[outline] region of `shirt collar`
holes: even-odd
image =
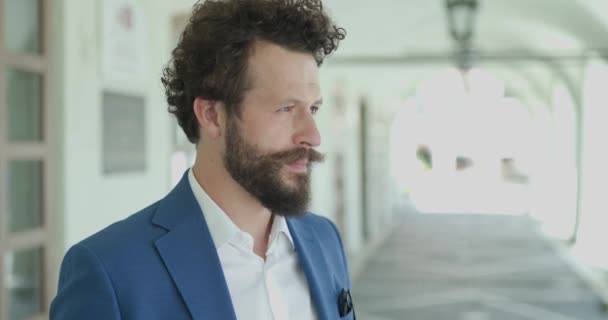
[[[190,186],[197,201],[201,209],[213,241],[217,249],[227,243],[237,235],[243,231],[235,225],[222,209],[214,202],[197,181],[191,168],[188,173],[188,178]],[[269,244],[275,241],[276,238],[282,234],[288,241],[293,251],[295,248],[294,242],[289,230],[286,220],[283,216],[275,215],[273,221],[269,238]]]
[[[272,242],[276,241],[278,237],[282,235],[286,238],[289,243],[292,250],[295,250],[294,242],[287,224],[286,219],[282,216],[274,215],[273,223],[269,237],[269,242],[272,246]]]
[[[195,177],[192,169],[190,169],[188,175],[189,184],[201,209],[213,241],[217,249],[228,242],[241,231],[205,191],[198,182]]]

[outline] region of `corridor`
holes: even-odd
[[[312,69],[314,90],[282,90],[275,86],[259,85],[290,97],[278,100],[260,97],[259,105],[275,106],[243,131],[242,140],[273,153],[300,147],[302,132],[326,159],[306,172],[309,211],[331,220],[339,230],[348,260],[354,302],[358,320],[608,320],[608,204],[606,200],[608,116],[608,0],[459,0],[397,1],[295,0],[282,3],[324,8],[333,22],[326,30],[346,30],[346,36],[316,70]],[[222,48],[196,42],[191,48],[210,53],[209,59],[194,53],[196,65],[180,68],[198,79],[173,81],[176,89],[189,99],[173,99],[163,83],[184,34],[200,34],[191,30],[193,11],[205,0],[0,0],[0,269],[0,320],[49,320],[51,302],[57,295],[61,265],[70,247],[167,196],[200,157],[216,157],[190,136],[202,130],[194,109],[208,83],[227,92],[216,96],[243,108],[250,90],[228,92],[240,79],[254,80],[249,71],[254,46],[261,38],[295,53],[312,53],[255,35],[247,41],[230,41],[228,36],[208,36]],[[266,10],[278,23],[248,23],[242,28],[281,26],[286,38],[314,36],[288,15]],[[315,116],[302,120],[291,104],[310,101]],[[176,119],[171,101],[184,100],[183,112],[191,121]],[[245,48],[239,59],[228,58],[236,45]],[[215,161],[218,177],[233,177]],[[285,78],[303,80],[303,72],[289,72]],[[224,186],[226,180],[203,182],[212,187]],[[219,134],[217,146],[226,146],[225,132]],[[199,247],[179,251],[186,259]],[[130,288],[136,296],[151,291]],[[208,68],[227,77],[218,80]],[[248,22],[241,15],[232,22]],[[215,160],[228,154],[222,149]],[[177,287],[162,293],[172,295]]]
[[[556,246],[541,235],[535,222],[526,216],[441,214],[425,214],[409,213],[404,216],[392,232],[369,259],[353,285],[355,306],[360,319],[375,320],[403,319],[414,320],[590,320],[608,319],[607,314],[603,313],[601,299],[582,279]]]

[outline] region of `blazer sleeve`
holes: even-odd
[[[63,261],[61,268],[57,295],[51,305],[50,320],[73,320],[77,319],[106,320],[117,320],[121,319],[116,296],[112,283],[106,271],[98,257],[88,248],[82,244],[77,244],[68,251]]]

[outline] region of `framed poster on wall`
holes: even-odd
[[[146,170],[146,143],[145,120],[145,101],[143,97],[133,96],[109,92],[104,92],[102,98],[102,169],[103,174],[112,174],[123,173],[142,172]]]

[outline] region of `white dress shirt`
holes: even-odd
[[[190,168],[188,175],[189,181],[195,197],[201,208],[212,238],[216,247],[236,315],[238,320],[287,320],[310,320],[317,319],[306,277],[301,267],[297,256],[292,238],[284,217],[274,216],[265,260],[253,252],[254,241],[251,235],[239,229],[223,211],[209,196],[200,185]]]

